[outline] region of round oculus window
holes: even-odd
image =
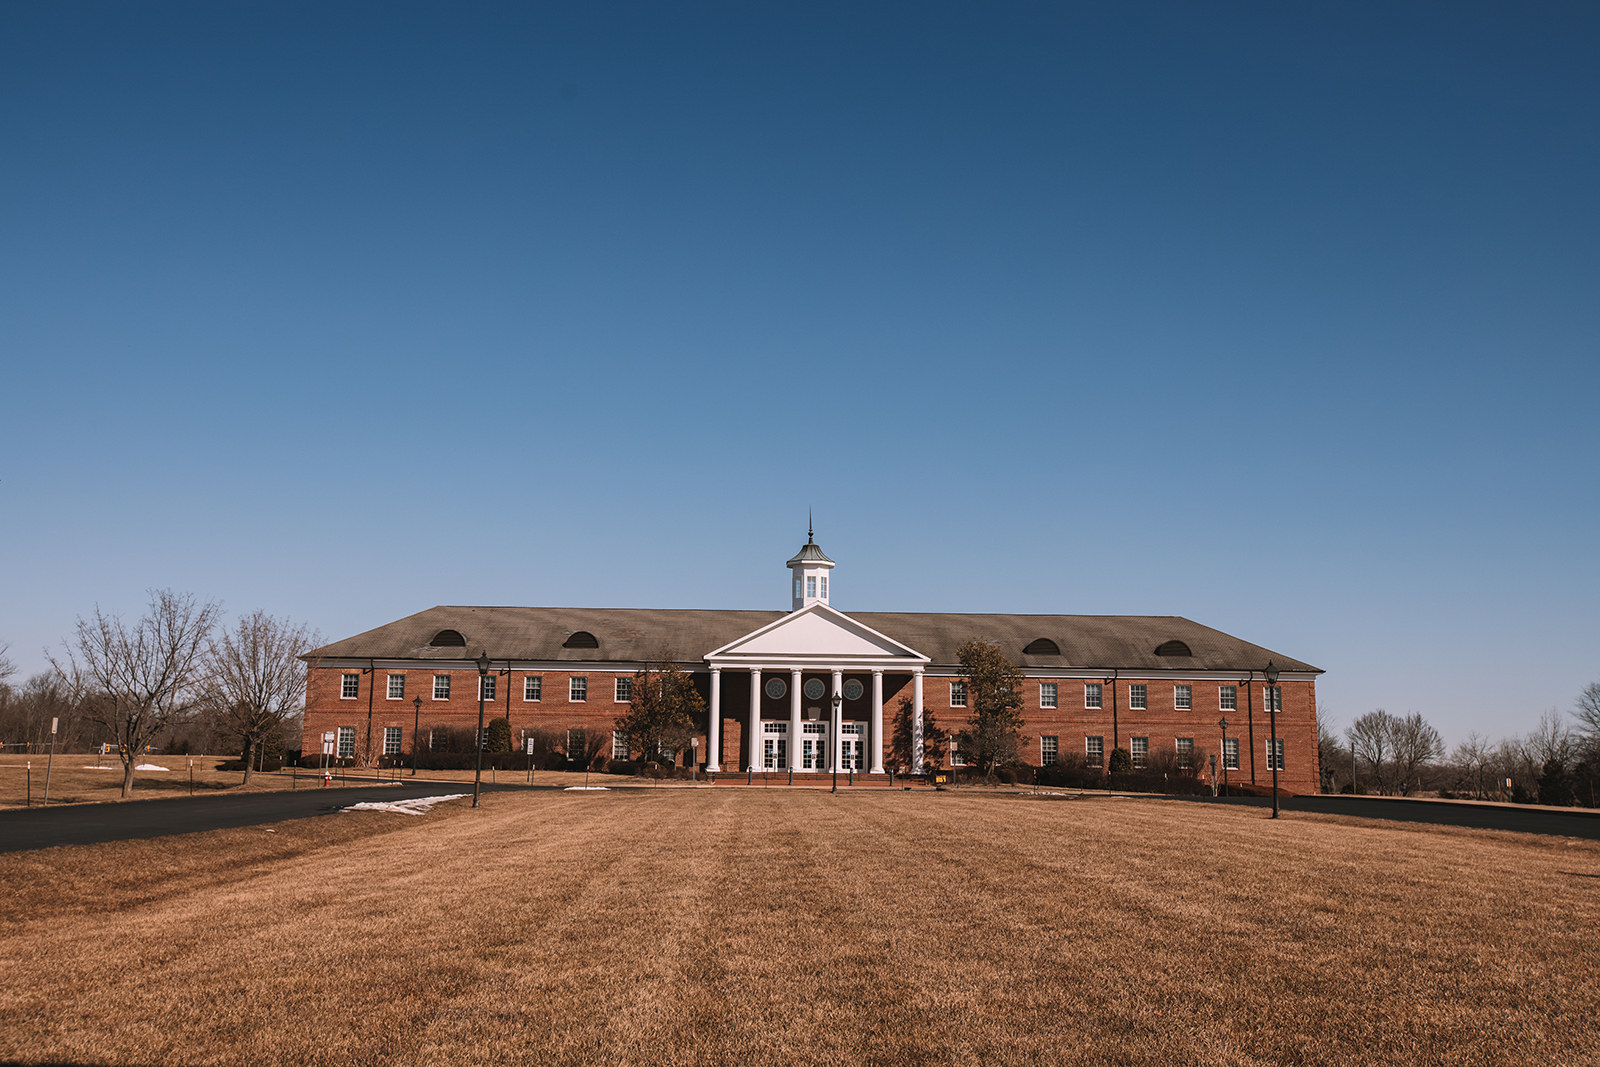
[[[824,684],[820,679],[812,678],[805,682],[803,690],[805,697],[812,700],[818,700],[822,698],[826,692],[826,688]]]
[[[772,678],[765,683],[765,693],[770,699],[777,700],[783,698],[787,691],[787,686],[785,681],[780,678]]]
[[[851,678],[845,681],[843,687],[843,696],[849,700],[857,700],[862,696],[863,688],[859,680]]]

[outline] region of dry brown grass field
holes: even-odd
[[[422,817],[355,812],[243,830],[0,856],[0,1060],[118,1064],[1595,1064],[1600,1040],[1600,845],[1564,839],[1377,823],[1160,800],[921,792],[828,793],[724,789],[487,795],[479,812],[456,801]]]

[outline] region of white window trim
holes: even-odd
[[[341,672],[341,695],[340,699],[346,699],[353,700],[359,698],[359,680],[360,676],[359,672]],[[355,692],[347,694],[345,691],[345,684],[346,680],[352,678],[356,678]]]
[[[1174,684],[1173,691],[1174,710],[1179,711],[1193,711],[1193,685]],[[1186,703],[1179,704],[1180,691],[1187,690]]]
[[[956,680],[950,683],[950,696],[949,700],[951,708],[968,708],[969,694],[966,681]],[[961,690],[961,698],[958,703],[955,696],[958,685]]]
[[[586,702],[588,693],[588,676],[569,676],[569,703]],[[583,688],[583,692],[581,696],[577,694],[577,685],[581,681]]]
[[[524,679],[523,702],[542,702],[542,675],[526,675]],[[529,693],[536,691],[538,695],[530,696]],[[530,686],[530,682],[535,684]]]
[[[1040,709],[1058,709],[1059,691],[1059,683],[1051,682],[1040,682]],[[1045,696],[1046,686],[1050,689],[1049,703],[1045,703]]]
[[[405,684],[406,674],[401,674],[390,674],[386,675],[386,699],[393,700],[405,700]],[[399,695],[394,695],[392,681],[395,677],[401,679],[401,691]]]
[[[451,699],[451,689],[450,674],[433,674],[432,699],[438,701],[445,701]],[[442,697],[439,692],[439,679],[445,679],[445,692]]]
[[[625,676],[619,676],[614,678],[614,702],[619,703],[631,703],[632,697],[632,686],[633,678]],[[628,695],[625,697],[621,694],[625,684],[628,689]]]
[[[1129,687],[1128,704],[1129,710],[1148,710],[1148,685],[1143,683],[1130,683]],[[1144,691],[1139,702],[1135,704],[1134,693],[1135,689]]]
[[[1084,689],[1084,710],[1102,710],[1104,705],[1103,684],[1095,682],[1086,682]],[[1091,685],[1096,691],[1095,703],[1090,703]]]

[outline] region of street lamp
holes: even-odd
[[[1279,671],[1270,659],[1264,673],[1267,684],[1267,698],[1269,714],[1270,744],[1270,755],[1273,795],[1272,818],[1279,818],[1279,744],[1276,733],[1276,710],[1281,698],[1277,686]]]
[[[1228,796],[1228,789],[1227,736],[1228,721],[1224,718],[1218,721],[1222,732],[1222,759],[1223,781],[1223,794]]]
[[[413,698],[414,710],[413,751],[413,769],[412,776],[415,777],[417,773],[417,762],[419,727],[421,699],[419,695]]]
[[[832,752],[830,753],[832,766],[832,787],[831,792],[837,793],[837,776],[839,757],[842,747],[841,739],[839,735],[840,721],[840,711],[842,704],[842,696],[836,692],[832,698],[833,719],[831,741]]]
[[[479,674],[478,721],[476,763],[474,790],[472,808],[478,808],[480,801],[482,759],[485,739],[484,734],[484,704],[485,682],[490,666],[490,661],[485,649],[475,661]]]

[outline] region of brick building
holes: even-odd
[[[997,643],[1025,675],[1023,757],[1038,766],[1076,755],[1096,763],[1121,746],[1138,766],[1160,754],[1214,753],[1234,781],[1268,783],[1271,777],[1268,701],[1276,703],[1280,782],[1289,792],[1314,792],[1318,785],[1315,680],[1321,669],[1181,617],[840,612],[828,605],[832,562],[810,538],[788,565],[793,585],[790,611],[437,606],[312,652],[305,718],[305,752],[317,752],[325,730],[336,734],[339,755],[360,762],[412,752],[413,729],[424,752],[439,729],[476,728],[482,652],[490,666],[481,679],[488,716],[508,718],[515,737],[553,730],[571,752],[600,739],[600,755],[627,758],[627,739],[613,734],[639,668],[668,657],[691,673],[709,708],[708,720],[691,749],[709,771],[884,771],[891,744],[885,723],[900,702],[909,700],[917,732],[927,716],[955,732],[969,716],[956,650],[973,637]],[[1265,679],[1269,666],[1279,674],[1275,687]]]

